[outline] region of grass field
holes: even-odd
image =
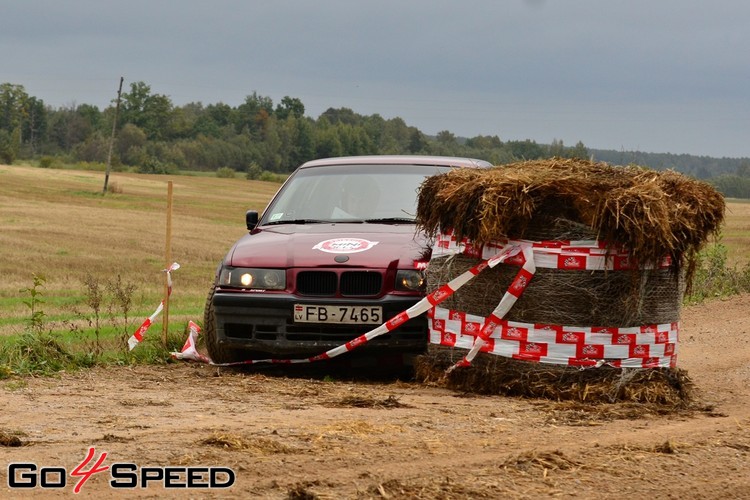
[[[35,274],[45,276],[39,308],[44,312],[47,325],[56,331],[77,331],[76,325],[86,327],[94,313],[88,302],[87,280],[103,288],[120,280],[123,289],[126,284],[134,287],[130,316],[131,330],[152,313],[163,296],[166,240],[167,181],[173,181],[172,240],[172,260],[183,266],[173,274],[174,286],[170,304],[170,329],[182,330],[189,319],[201,322],[203,305],[217,265],[232,243],[245,232],[244,217],[248,209],[261,210],[279,187],[277,183],[192,176],[158,176],[116,173],[109,180],[120,192],[101,196],[104,174],[97,172],[45,169],[15,166],[0,166],[0,329],[0,336],[23,332],[30,314],[28,289],[33,287]],[[100,308],[104,317],[108,308],[119,309],[105,299]]]
[[[173,181],[172,260],[183,266],[173,274],[174,288],[170,304],[170,331],[181,332],[190,319],[201,323],[204,302],[217,265],[232,243],[245,232],[244,216],[247,209],[261,210],[279,187],[276,183],[198,176],[163,176],[116,173],[109,179],[119,192],[102,196],[103,174],[99,172],[45,169],[19,166],[0,166],[0,336],[22,333],[27,326],[30,315],[29,301],[35,275],[43,275],[47,281],[38,289],[42,294],[38,309],[44,312],[45,327],[59,333],[77,336],[91,336],[94,309],[88,303],[91,296],[86,281],[103,289],[120,281],[121,288],[132,286],[132,305],[126,325],[117,301],[104,297],[100,309],[102,331],[133,331],[159,304],[164,288],[167,182]],[[729,248],[730,264],[745,265],[750,259],[750,202],[728,200],[727,221],[721,241]],[[158,335],[162,325],[154,325],[151,335]]]
[[[729,250],[729,260],[730,264],[741,266],[746,265],[750,260],[750,200],[737,200],[727,199],[726,222],[722,232],[721,242],[727,246]]]

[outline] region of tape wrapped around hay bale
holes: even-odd
[[[504,319],[527,323],[566,325],[628,327],[649,324],[673,323],[679,320],[684,281],[670,269],[655,269],[643,270],[637,274],[620,271],[578,271],[538,268],[529,286],[517,300]],[[440,305],[445,308],[484,317],[488,316],[500,301],[518,272],[518,266],[499,265],[483,271]],[[462,255],[432,259],[426,273],[428,290],[433,290],[476,265],[481,260]]]
[[[691,280],[698,250],[718,228],[724,217],[724,198],[707,184],[670,172],[656,172],[636,167],[616,167],[587,161],[552,159],[493,168],[459,170],[427,179],[420,190],[417,217],[420,228],[433,237],[450,228],[459,242],[465,237],[478,246],[505,239],[539,241],[602,240],[613,249],[625,247],[634,264],[629,271],[538,268],[528,286],[503,319],[523,323],[623,328],[678,322],[683,293]],[[417,378],[426,382],[439,382],[455,389],[483,393],[608,402],[623,400],[674,405],[689,400],[691,384],[686,372],[675,368],[617,368],[604,364],[591,369],[535,363],[480,352],[471,366],[445,371],[463,358],[468,350],[431,343],[426,354],[415,362]],[[518,272],[518,267],[502,264],[484,271],[440,305],[449,309],[486,318],[498,304]],[[427,289],[434,290],[478,263],[479,259],[460,254],[432,259],[427,271]],[[669,268],[659,266],[667,257],[671,263]]]

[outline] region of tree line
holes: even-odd
[[[399,118],[386,119],[377,114],[366,116],[347,108],[330,108],[314,119],[305,115],[305,106],[299,98],[285,96],[275,105],[271,98],[252,92],[241,105],[191,103],[176,107],[168,96],[156,93],[145,82],[134,82],[122,95],[113,152],[113,163],[152,172],[184,170],[213,171],[226,167],[242,172],[253,168],[282,173],[290,172],[304,161],[321,157],[369,154],[423,154],[472,156],[500,164],[523,159],[537,159],[551,156],[588,157],[588,151],[582,143],[567,148],[560,140],[544,146],[531,140],[502,142],[497,135],[459,138],[446,129],[432,138]],[[45,105],[42,100],[27,94],[21,85],[2,83],[0,87],[0,159],[9,164],[15,160],[53,156],[69,162],[104,162],[107,156],[114,117],[114,104],[102,110],[90,104],[79,104],[55,108]]]
[[[276,103],[269,97],[253,92],[240,105],[191,103],[176,107],[168,96],[153,92],[145,82],[131,82],[129,90],[122,93],[119,114],[115,112],[114,102],[104,109],[88,104],[75,104],[54,108],[26,92],[22,84],[0,83],[0,162],[9,163],[19,160],[44,160],[65,163],[103,163],[108,159],[113,122],[117,114],[116,135],[112,151],[112,164],[115,169],[132,169],[146,173],[174,173],[182,170],[243,172],[255,179],[261,172],[288,173],[307,160],[324,157],[371,154],[421,154],[476,157],[498,165],[518,161],[552,157],[591,158],[617,164],[635,163],[657,169],[672,168],[706,180],[721,174],[747,180],[748,160],[716,159],[686,155],[660,155],[588,149],[582,142],[567,147],[560,139],[544,145],[530,139],[502,141],[497,135],[480,135],[469,138],[458,137],[447,129],[430,137],[398,117],[386,119],[378,114],[361,115],[348,108],[329,108],[316,118],[306,116],[304,103],[298,98],[286,96]],[[750,187],[741,182],[722,182],[741,192],[750,198]]]

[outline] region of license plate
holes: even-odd
[[[325,323],[348,324],[381,324],[383,320],[382,307],[378,306],[319,305],[294,304],[294,321],[301,323]]]

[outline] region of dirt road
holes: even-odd
[[[184,490],[187,472],[174,472],[176,489],[165,489],[163,479],[143,483],[137,474],[120,476],[119,485],[137,481],[139,489],[111,489],[111,470],[92,475],[81,487],[81,497],[137,496],[156,499],[173,494],[192,497],[297,498],[524,498],[557,497],[598,498],[750,498],[750,294],[683,310],[678,365],[687,370],[699,391],[699,403],[695,410],[669,414],[647,407],[623,404],[597,405],[470,395],[403,381],[367,382],[325,378],[293,378],[191,364],[97,369],[53,378],[3,380],[0,384],[0,463],[0,497],[71,496],[78,479],[68,475],[62,488],[11,489],[8,484],[9,464],[35,463],[39,469],[22,477],[44,477],[51,486],[62,482],[54,467],[70,472],[95,448],[91,461],[81,469],[88,471],[105,451],[102,467],[131,463],[117,470],[158,475],[161,467],[193,468],[222,467],[234,472],[234,484],[228,488]],[[230,473],[216,470],[218,483],[230,483]]]

